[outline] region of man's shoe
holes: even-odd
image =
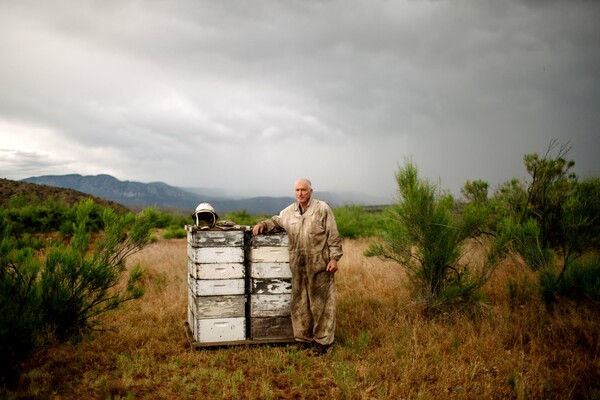
[[[327,353],[332,345],[325,345],[314,342],[310,352],[311,355],[316,356],[321,356],[327,354]]]
[[[312,343],[310,342],[306,342],[296,341],[295,345],[294,345],[298,351],[302,351],[307,350],[312,348]]]

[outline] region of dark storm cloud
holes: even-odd
[[[299,176],[309,176],[323,189],[356,189],[387,196],[394,192],[393,171],[406,156],[412,156],[424,174],[455,191],[468,179],[482,178],[494,184],[523,174],[522,157],[527,152],[543,152],[553,138],[573,144],[572,156],[581,172],[598,174],[600,166],[594,150],[600,147],[599,118],[595,108],[600,99],[599,1],[560,2],[516,1],[497,2],[439,1],[175,1],[122,1],[2,2],[0,17],[0,119],[25,128],[30,124],[47,129],[52,140],[46,147],[11,138],[0,145],[19,154],[47,154],[75,161],[63,165],[101,174],[108,158],[112,172],[124,179],[165,182],[185,186],[228,186],[268,194],[287,194],[289,183]],[[19,172],[15,157],[3,155],[3,167]],[[219,174],[198,174],[190,171],[214,171],[217,164]]]

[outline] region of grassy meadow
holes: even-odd
[[[529,285],[536,277],[516,260],[506,260],[484,288],[489,302],[486,315],[477,322],[458,317],[432,321],[422,318],[409,299],[402,270],[396,264],[362,256],[368,243],[366,239],[344,240],[344,256],[337,274],[338,298],[338,324],[335,348],[324,357],[315,357],[288,345],[246,345],[192,350],[184,333],[187,303],[186,239],[160,240],[128,259],[129,266],[139,261],[145,270],[146,294],[141,299],[127,303],[124,307],[103,316],[103,331],[96,331],[75,342],[63,344],[48,343],[25,363],[18,390],[3,393],[8,398],[87,399],[508,399],[565,399],[600,398],[600,311],[592,305],[559,303],[550,313]]]

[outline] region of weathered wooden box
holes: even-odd
[[[254,340],[267,340],[272,339],[293,338],[293,329],[291,319],[289,316],[279,316],[277,317],[254,317],[250,319],[250,337]]]
[[[188,233],[187,240],[190,247],[198,248],[215,247],[244,247],[244,235],[245,229],[241,230],[221,231],[223,230],[200,230],[193,226],[185,226]]]
[[[247,258],[250,301],[249,313],[250,317],[250,337],[255,340],[265,340],[273,338],[293,337],[292,325],[290,316],[291,290],[291,271],[289,265],[288,236],[284,233],[254,236],[250,239],[246,254]]]
[[[245,279],[233,279],[213,280],[191,279],[189,289],[192,295],[197,296],[210,296],[241,295],[245,294]]]
[[[291,308],[291,294],[280,294],[278,295],[254,295],[250,296],[250,311],[249,313],[251,318],[256,317],[288,316],[290,316]]]
[[[287,342],[294,341],[290,313],[291,291],[291,273],[289,265],[288,239],[286,233],[278,233],[253,237],[247,228],[229,231],[209,230],[201,230],[192,226],[185,226],[188,233],[188,330],[195,347],[225,344],[250,343]]]
[[[291,272],[290,267],[288,262],[267,263],[257,262],[251,262],[249,266],[249,274],[252,279],[260,279],[283,278],[291,278]]]
[[[200,343],[215,343],[241,341],[246,339],[246,317],[239,317],[237,318],[212,318],[208,319],[196,318],[194,321],[194,330],[196,340]]]
[[[244,263],[244,251],[243,247],[209,247],[205,248],[189,247],[188,256],[190,260],[196,263],[212,264],[225,263]]]
[[[188,270],[191,277],[195,279],[229,279],[244,278],[245,274],[245,267],[243,263],[217,263],[211,264],[195,263],[192,259],[188,259]]]
[[[199,231],[191,227],[186,227],[188,234],[188,324],[194,341],[200,343],[215,343],[245,340],[247,335],[246,318],[245,270],[244,259],[245,255],[244,238],[244,231]]]
[[[213,318],[230,318],[245,317],[246,311],[246,296],[233,295],[215,296],[194,296],[190,294],[189,299],[189,308],[196,318],[206,319]]]

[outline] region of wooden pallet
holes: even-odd
[[[197,350],[202,348],[217,347],[229,346],[236,345],[253,345],[276,344],[288,344],[295,343],[295,340],[292,338],[274,339],[254,340],[249,339],[237,341],[208,342],[199,342],[194,339],[191,329],[187,320],[184,325],[185,333],[188,341],[192,350]]]

